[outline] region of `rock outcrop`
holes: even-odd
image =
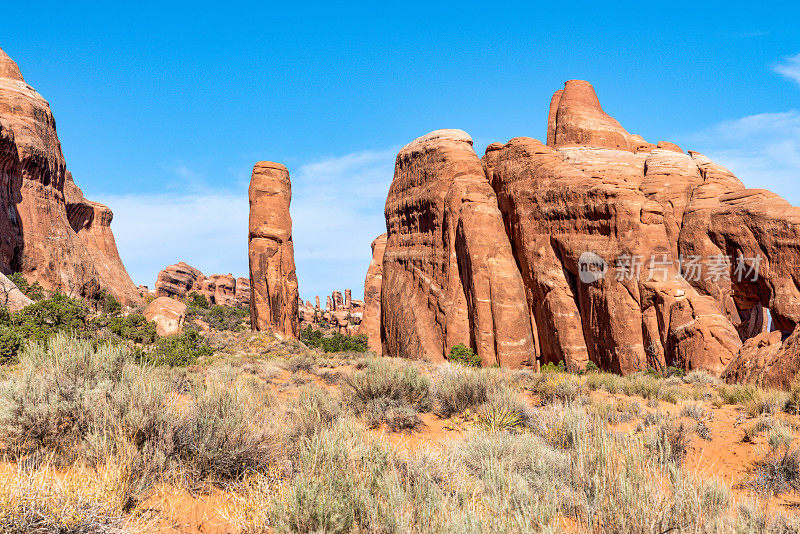
[[[156,331],[159,336],[167,336],[179,334],[182,330],[185,321],[187,308],[186,304],[169,297],[159,297],[155,299],[145,308],[144,315],[147,320],[156,323]]]
[[[289,210],[291,198],[291,185],[288,171],[283,165],[271,162],[259,162],[254,166],[249,189],[250,212],[249,219],[249,251],[251,306],[251,321],[254,331],[272,330],[294,337],[299,337],[298,284],[295,269],[292,235],[292,224]]]
[[[516,367],[528,362],[534,353],[534,342],[522,278],[515,262],[494,192],[487,181],[470,137],[461,130],[437,130],[405,146],[398,155],[385,210],[388,234],[383,263],[383,281],[381,295],[381,315],[384,355],[441,361],[454,345],[463,343],[474,347],[484,364]]]
[[[437,131],[401,149],[386,207],[388,237],[383,263],[381,327],[386,355],[439,359],[458,341],[473,346],[484,362],[513,365],[564,361],[570,369],[582,369],[590,360],[603,369],[623,373],[676,366],[689,370],[701,369],[730,380],[747,380],[784,388],[796,377],[800,315],[800,251],[800,210],[769,191],[748,189],[730,172],[697,152],[683,153],[676,144],[663,141],[652,143],[627,131],[603,110],[589,82],[572,80],[551,99],[546,145],[526,137],[489,145],[478,171],[468,135],[458,131]],[[502,358],[502,346],[520,348],[513,358]],[[523,315],[532,335],[526,339]]]
[[[250,300],[250,282],[248,278],[237,278],[230,274],[225,275],[219,274],[205,275],[199,270],[182,261],[177,264],[171,265],[160,272],[155,286],[156,297],[165,296],[183,300],[190,292],[195,292],[206,297],[210,304],[233,307],[242,307],[249,306]]]
[[[73,296],[94,297],[103,289],[110,291],[124,306],[142,302],[138,291],[122,265],[110,227],[113,213],[105,206],[86,200],[68,172],[56,131],[56,125],[48,103],[24,80],[16,64],[0,49],[0,200],[6,208],[0,211],[0,272],[20,271],[31,281],[37,281],[48,290],[57,290]]]
[[[17,286],[7,277],[0,272],[0,306],[8,309],[9,311],[14,312],[18,311],[34,302],[34,301],[21,292]]]
[[[365,280],[364,291],[364,305],[363,318],[358,333],[367,335],[369,349],[380,355],[382,354],[381,327],[381,296],[383,264],[384,256],[388,235],[384,233],[376,238],[372,243],[372,260],[369,266]]]
[[[173,297],[179,299],[183,299],[193,288],[197,282],[203,275],[201,271],[183,262],[178,263],[167,267],[159,273],[155,286],[155,293],[156,297]]]

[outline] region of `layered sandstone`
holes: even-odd
[[[259,162],[254,166],[249,191],[250,208],[248,245],[249,250],[251,304],[251,322],[254,330],[274,330],[293,337],[299,337],[298,297],[298,285],[295,269],[291,220],[289,209],[291,198],[291,185],[288,171],[283,165],[271,162]]]
[[[364,291],[364,305],[363,318],[358,333],[368,335],[368,349],[382,355],[381,326],[381,293],[383,274],[383,263],[387,240],[387,234],[383,233],[372,242],[372,260],[369,266],[365,280]]]
[[[520,341],[516,362],[565,362],[570,369],[584,368],[590,361],[607,370],[626,373],[649,368],[701,369],[733,381],[746,380],[785,388],[797,375],[797,326],[800,321],[800,252],[800,210],[769,191],[748,189],[729,171],[696,152],[685,153],[672,142],[651,143],[625,129],[604,111],[589,82],[572,80],[553,95],[548,116],[547,145],[526,137],[489,145],[482,161],[483,173],[475,169],[469,138],[464,132],[440,131],[414,141],[400,152],[386,207],[388,237],[383,264],[381,328],[387,355],[440,359],[448,347],[461,341],[476,349],[486,364],[504,359],[487,357],[487,325],[512,325],[510,339],[523,340],[520,316],[527,315],[532,341]],[[494,291],[496,273],[503,273],[505,294]],[[499,253],[499,263],[486,249],[491,243]],[[513,254],[511,261],[504,259],[505,249]],[[517,302],[526,301],[521,315]]]
[[[6,207],[0,215],[0,272],[20,271],[31,281],[37,281],[49,290],[57,290],[74,296],[95,297],[102,288],[108,291],[126,305],[136,304],[141,300],[135,286],[122,265],[110,227],[112,213],[107,207],[85,199],[67,171],[50,106],[23,78],[18,66],[0,49],[0,182],[0,200]]]
[[[528,361],[535,351],[522,277],[516,267],[495,194],[487,181],[469,136],[461,130],[437,130],[405,146],[398,155],[385,210],[388,234],[383,263],[383,281],[381,295],[381,319],[384,336],[383,350],[385,355],[434,360],[443,360],[454,345],[462,343],[473,346],[485,365],[519,366]]]
[[[204,275],[200,270],[193,267],[184,262],[179,262],[178,264],[170,265],[160,272],[155,287],[155,296],[163,296],[172,297],[180,300],[186,298],[189,293],[195,292],[206,297],[210,304],[232,307],[242,307],[249,306],[250,298],[250,282],[248,278],[237,278],[230,274],[225,275],[221,274]]]

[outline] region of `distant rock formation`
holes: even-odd
[[[288,170],[281,164],[270,162],[257,162],[253,169],[249,191],[250,210],[249,221],[249,250],[251,305],[251,321],[254,331],[273,330],[295,338],[299,336],[298,285],[295,269],[292,235],[292,223],[289,210],[291,198],[291,185]]]
[[[242,307],[249,306],[250,300],[250,283],[248,278],[237,278],[230,274],[225,275],[217,274],[206,276],[199,270],[182,261],[177,264],[171,265],[160,272],[155,286],[155,294],[158,298],[163,296],[184,299],[190,292],[195,292],[206,297],[210,304],[233,307]]]
[[[519,366],[529,361],[535,350],[522,276],[516,266],[495,193],[486,179],[480,160],[473,150],[471,138],[461,130],[437,130],[406,145],[397,156],[394,177],[385,207],[388,235],[383,264],[383,280],[381,298],[381,319],[384,333],[383,348],[386,355],[442,361],[456,343],[471,345],[485,365]]]
[[[388,238],[383,264],[381,325],[385,355],[440,360],[456,342],[473,346],[485,364],[517,365],[565,362],[570,369],[581,369],[591,361],[603,369],[623,373],[676,366],[687,370],[702,369],[732,381],[747,380],[785,388],[796,377],[800,315],[800,274],[797,244],[800,240],[800,210],[769,191],[748,189],[730,172],[697,152],[683,153],[677,145],[663,141],[651,143],[627,131],[603,110],[590,83],[573,79],[553,95],[548,118],[547,146],[527,137],[489,145],[479,172],[469,136],[457,130],[436,131],[401,149],[386,206]]]
[[[312,326],[324,330],[328,330],[348,335],[360,334],[359,327],[362,321],[364,309],[364,302],[357,299],[352,299],[352,293],[350,289],[345,289],[343,298],[341,291],[334,291],[327,298],[327,306],[324,310],[319,307],[320,297],[315,296],[315,305],[310,302],[303,303],[302,299],[298,299],[301,328]]]
[[[141,303],[140,295],[121,262],[110,226],[113,214],[106,206],[86,200],[68,172],[56,131],[56,125],[48,103],[24,80],[16,63],[0,49],[0,202],[7,207],[0,212],[0,270],[5,273],[18,271],[31,281],[38,281],[45,289],[60,291],[69,295],[89,298],[97,296],[102,288],[109,291],[125,306]]]
[[[369,349],[380,355],[382,354],[381,327],[381,294],[384,254],[387,241],[387,234],[385,233],[376,238],[372,243],[372,260],[369,266],[365,280],[364,291],[364,307],[363,318],[358,333],[367,335]]]

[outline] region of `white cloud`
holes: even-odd
[[[365,273],[371,259],[370,242],[379,234],[385,232],[384,206],[392,176],[396,149],[367,151],[320,159],[290,170],[293,188],[291,211],[293,222],[293,236],[301,296],[307,299],[328,294],[335,289],[352,288],[354,298],[361,297]],[[111,207],[115,214],[112,226],[121,256],[134,281],[152,286],[159,271],[166,266],[183,260],[209,274],[230,272],[238,276],[246,276],[248,271],[247,246],[248,203],[246,186],[242,183],[237,189],[220,193],[172,194],[107,196],[98,199]]]
[[[725,121],[691,136],[687,136],[683,143],[691,149],[704,153],[715,161],[729,168],[747,187],[769,189],[781,195],[794,205],[800,205],[800,191],[797,187],[797,181],[800,176],[800,112],[792,110],[786,112],[758,114],[733,120]]]
[[[785,77],[798,83],[800,83],[800,52],[799,54],[786,58],[783,62],[778,64],[773,67],[774,70]]]

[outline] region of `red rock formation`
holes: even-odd
[[[372,259],[367,272],[364,288],[364,305],[363,318],[358,333],[368,335],[368,349],[382,355],[381,326],[381,295],[383,263],[388,234],[383,233],[372,242]]]
[[[159,273],[155,286],[155,293],[156,297],[174,297],[178,299],[183,299],[191,291],[195,284],[203,275],[201,271],[183,262],[178,263],[167,267]]]
[[[159,297],[164,296],[183,299],[191,292],[195,292],[206,297],[210,304],[233,307],[243,307],[249,305],[250,297],[250,282],[248,278],[236,278],[230,274],[225,275],[217,274],[206,276],[199,270],[182,261],[177,264],[169,266],[160,272],[155,287],[155,294]]]
[[[485,169],[498,195],[498,200],[525,283],[538,337],[542,363],[565,361],[570,369],[580,369],[590,360],[604,369],[625,373],[672,364],[689,369],[704,369],[719,374],[741,344],[736,334],[713,299],[702,295],[680,276],[675,265],[650,265],[651,258],[660,259],[672,251],[661,206],[618,177],[593,176],[570,164],[560,152],[530,138],[515,138],[499,150],[488,152],[484,158]],[[585,280],[579,270],[586,253],[613,265],[620,257],[644,258],[641,275],[618,281],[616,274]]]
[[[0,49],[0,200],[8,208],[0,211],[0,268],[3,272],[20,271],[31,281],[38,281],[48,290],[58,290],[71,295],[89,297],[96,296],[101,288],[106,289],[126,305],[140,303],[140,297],[120,261],[109,225],[113,216],[107,207],[87,201],[69,176],[56,131],[55,122],[48,103],[25,82],[18,66]]]
[[[331,297],[333,305],[333,310],[339,310],[344,308],[343,301],[342,293],[339,291],[333,291]]]
[[[662,141],[654,144],[630,133],[603,111],[591,84],[572,80],[553,96],[548,117],[548,147],[528,137],[489,145],[483,160],[484,172],[497,197],[485,193],[473,167],[469,138],[462,132],[436,132],[405,147],[398,155],[395,176],[386,205],[388,237],[383,263],[381,320],[387,355],[439,359],[456,341],[473,345],[488,364],[486,335],[500,324],[507,338],[521,340],[516,277],[520,275],[535,340],[521,342],[531,359],[546,363],[564,360],[570,368],[580,369],[591,360],[604,369],[625,373],[649,367],[679,366],[685,369],[703,369],[731,380],[749,380],[785,388],[795,377],[798,364],[797,326],[800,321],[800,272],[797,267],[800,236],[800,210],[768,191],[746,189],[730,172],[697,153],[684,154],[676,144]],[[484,268],[490,242],[499,253],[503,267]],[[503,272],[505,295],[495,292],[492,277]],[[502,256],[508,238],[515,262]],[[765,334],[770,316],[779,334]],[[698,276],[691,261],[707,269]],[[371,328],[368,315],[363,328]]]
[[[320,309],[320,298],[321,297],[317,296],[315,298],[315,309],[318,310]]]
[[[251,321],[253,329],[258,331],[271,329],[293,337],[299,337],[298,296],[298,285],[295,270],[290,213],[291,187],[288,171],[282,164],[269,162],[259,162],[254,166],[249,189],[250,208],[249,227],[249,250],[251,301]]]
[[[385,207],[388,235],[383,265],[381,312],[384,336],[384,355],[442,361],[454,345],[462,343],[472,346],[486,365],[518,366],[528,361],[535,349],[522,279],[515,263],[494,192],[488,183],[469,136],[460,130],[438,130],[418,139],[403,148],[397,156],[394,177]]]
[[[781,331],[765,332],[747,340],[739,353],[730,363],[723,373],[721,378],[732,383],[748,382],[757,384],[763,387],[778,388],[788,390],[796,380],[800,364],[800,326],[798,326],[791,335],[784,340]]]

